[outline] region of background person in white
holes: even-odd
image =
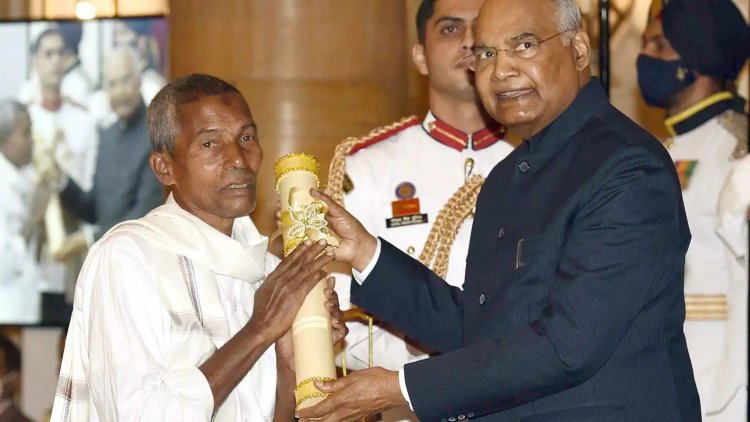
[[[743,230],[744,210],[738,209],[734,217],[718,212],[720,193],[734,165],[747,151],[747,116],[744,112],[745,100],[736,93],[736,79],[750,52],[750,28],[731,0],[671,0],[660,10],[654,6],[653,15],[643,35],[644,44],[638,62],[639,89],[648,104],[665,109],[665,124],[672,136],[665,144],[680,176],[685,207],[693,239],[687,252],[685,270],[685,297],[687,308],[684,330],[690,353],[705,419],[709,421],[743,421],[747,419],[747,371],[743,369],[747,362],[747,272],[740,269],[733,250],[733,244],[748,244]],[[716,231],[720,222],[724,230]]]
[[[262,157],[257,128],[245,99],[237,89],[218,78],[194,73],[175,80],[157,95],[148,111],[149,131],[155,151],[149,161],[158,179],[173,192],[166,203],[143,218],[121,224],[96,243],[89,254],[77,284],[73,315],[68,333],[52,420],[267,421],[292,420],[294,408],[293,390],[295,386],[290,326],[307,293],[325,274],[321,268],[333,260],[333,252],[322,253],[327,244],[307,242],[278,265],[279,260],[267,252],[268,239],[258,233],[248,215],[256,203],[256,178]],[[337,341],[345,332],[332,285],[327,291]]]
[[[41,280],[41,273],[33,255],[29,237],[31,225],[30,212],[34,188],[34,179],[33,170],[30,165],[32,155],[31,122],[25,107],[17,101],[4,100],[0,102],[0,299],[0,324],[19,323],[37,323],[40,316],[39,284]]]
[[[63,36],[57,28],[50,28],[41,32],[31,47],[33,69],[38,77],[41,96],[27,105],[32,123],[32,135],[34,143],[34,161],[38,163],[54,160],[62,171],[84,190],[92,189],[98,143],[98,136],[95,121],[82,106],[72,102],[63,95],[61,89],[63,78],[65,74],[65,46]],[[71,251],[61,262],[54,259],[48,245],[43,245],[40,260],[46,283],[41,288],[53,302],[62,297],[63,292],[72,292],[72,286],[80,268],[83,252],[87,244],[85,238],[93,233],[93,227],[84,225],[80,228],[76,223],[67,225],[66,230],[72,235],[66,238],[66,249]],[[45,313],[51,309],[45,306]]]

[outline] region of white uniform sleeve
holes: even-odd
[[[213,396],[207,381],[198,367],[167,362],[169,354],[176,352],[168,349],[169,314],[162,304],[146,255],[132,239],[121,236],[109,239],[90,256],[79,281],[83,283],[82,312],[84,335],[79,338],[79,349],[88,361],[85,365],[92,400],[100,420],[169,421],[209,421],[213,412]]]
[[[738,260],[747,256],[747,214],[750,203],[750,190],[746,187],[750,185],[750,156],[747,156],[736,162],[725,183],[720,195],[717,213],[719,217],[717,232]]]

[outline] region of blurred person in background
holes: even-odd
[[[31,233],[41,218],[40,210],[46,202],[42,199],[34,201],[36,193],[33,170],[30,164],[32,156],[31,122],[26,108],[15,100],[2,100],[0,104],[0,199],[0,278],[0,324],[33,324],[39,321],[39,285],[41,281],[41,273],[34,257]]]
[[[48,30],[54,30],[62,37],[63,45],[60,55],[63,78],[60,89],[62,97],[67,101],[82,107],[87,106],[95,89],[95,85],[91,78],[83,68],[80,58],[79,51],[83,33],[83,24],[79,22],[68,21],[49,24],[40,34],[44,33]],[[24,104],[38,103],[42,101],[42,89],[40,77],[38,70],[34,68],[30,77],[21,87],[18,98]]]
[[[153,21],[148,19],[130,19],[126,20],[121,20],[115,23],[113,36],[115,46],[129,45],[135,49],[141,57],[140,68],[142,75],[142,81],[141,92],[147,104],[148,104],[158,91],[165,85],[166,81],[160,71],[161,55],[153,33]]]
[[[99,238],[117,223],[142,217],[150,210],[163,203],[164,188],[158,181],[151,170],[148,159],[151,150],[146,121],[146,108],[140,92],[141,80],[138,54],[129,46],[116,47],[105,59],[103,71],[103,87],[108,96],[111,108],[117,116],[117,121],[99,134],[100,142],[92,190],[85,191],[70,177],[60,194],[63,205],[75,215],[89,223],[98,225],[95,238]]]
[[[743,207],[726,206],[719,216],[718,209],[720,193],[737,161],[747,153],[747,117],[744,113],[745,100],[737,95],[735,82],[750,53],[750,31],[738,8],[729,0],[673,0],[653,2],[649,23],[643,35],[643,47],[638,60],[638,77],[640,90],[647,104],[664,109],[666,113],[665,125],[672,136],[665,143],[678,171],[688,220],[693,237],[686,257],[685,280],[686,320],[684,328],[700,396],[703,416],[706,421],[745,421],[747,413],[747,270],[744,264],[748,240],[744,226],[746,213]]]
[[[81,105],[87,105],[91,95],[95,89],[95,85],[91,78],[83,68],[80,57],[79,50],[83,34],[83,23],[75,21],[66,21],[58,24],[58,27],[63,37],[65,46],[65,75],[63,79],[61,90],[64,96]]]
[[[31,62],[40,84],[42,98],[27,105],[32,124],[33,151],[35,166],[47,168],[56,166],[84,190],[92,189],[98,141],[96,125],[93,119],[82,106],[62,96],[61,88],[66,68],[66,47],[64,38],[59,29],[54,27],[42,31],[31,46]],[[82,262],[87,243],[86,239],[91,237],[93,229],[64,211],[55,196],[46,211],[44,240],[41,246],[40,260],[45,282],[42,286],[44,319],[48,322],[65,322],[70,313],[65,305],[64,294],[66,290],[72,299],[73,286]]]
[[[16,404],[16,398],[21,390],[21,355],[19,349],[11,340],[0,332],[0,422],[32,422],[21,411]]]
[[[159,90],[166,84],[166,80],[159,70],[159,66],[161,54],[157,43],[152,33],[154,22],[150,19],[128,19],[113,21],[112,30],[113,47],[129,47],[135,49],[138,58],[137,65],[141,81],[139,90],[146,107]],[[103,85],[101,90],[94,93],[88,105],[97,122],[101,128],[107,128],[118,119],[117,114],[112,110],[106,90]]]

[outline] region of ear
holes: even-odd
[[[425,49],[423,44],[418,43],[413,45],[412,50],[412,57],[415,65],[420,74],[425,76],[430,75],[426,64]]]
[[[21,391],[21,379],[19,371],[15,371],[7,375],[6,384],[8,388],[11,393],[11,397],[17,394]]]
[[[173,171],[173,161],[171,155],[167,152],[152,152],[149,157],[149,163],[157,179],[165,186],[169,187],[175,184]]]
[[[589,37],[584,30],[578,30],[571,41],[572,48],[575,55],[576,67],[579,72],[583,70],[590,65],[590,53],[591,53]]]

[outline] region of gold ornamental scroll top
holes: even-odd
[[[285,256],[289,255],[294,249],[307,239],[315,241],[325,239],[332,245],[337,245],[337,239],[330,233],[325,217],[327,210],[325,203],[314,199],[310,194],[310,188],[319,188],[318,163],[312,155],[293,153],[283,157],[276,162],[274,169],[276,180],[276,189],[279,195],[281,216],[281,226],[279,230],[283,239]],[[314,385],[314,380],[332,380],[336,379],[330,315],[324,306],[326,301],[325,292],[327,281],[324,279],[319,281],[306,298],[295,319],[292,329],[296,378],[297,384],[294,391],[297,409],[313,406],[326,398],[327,394],[320,391]]]

